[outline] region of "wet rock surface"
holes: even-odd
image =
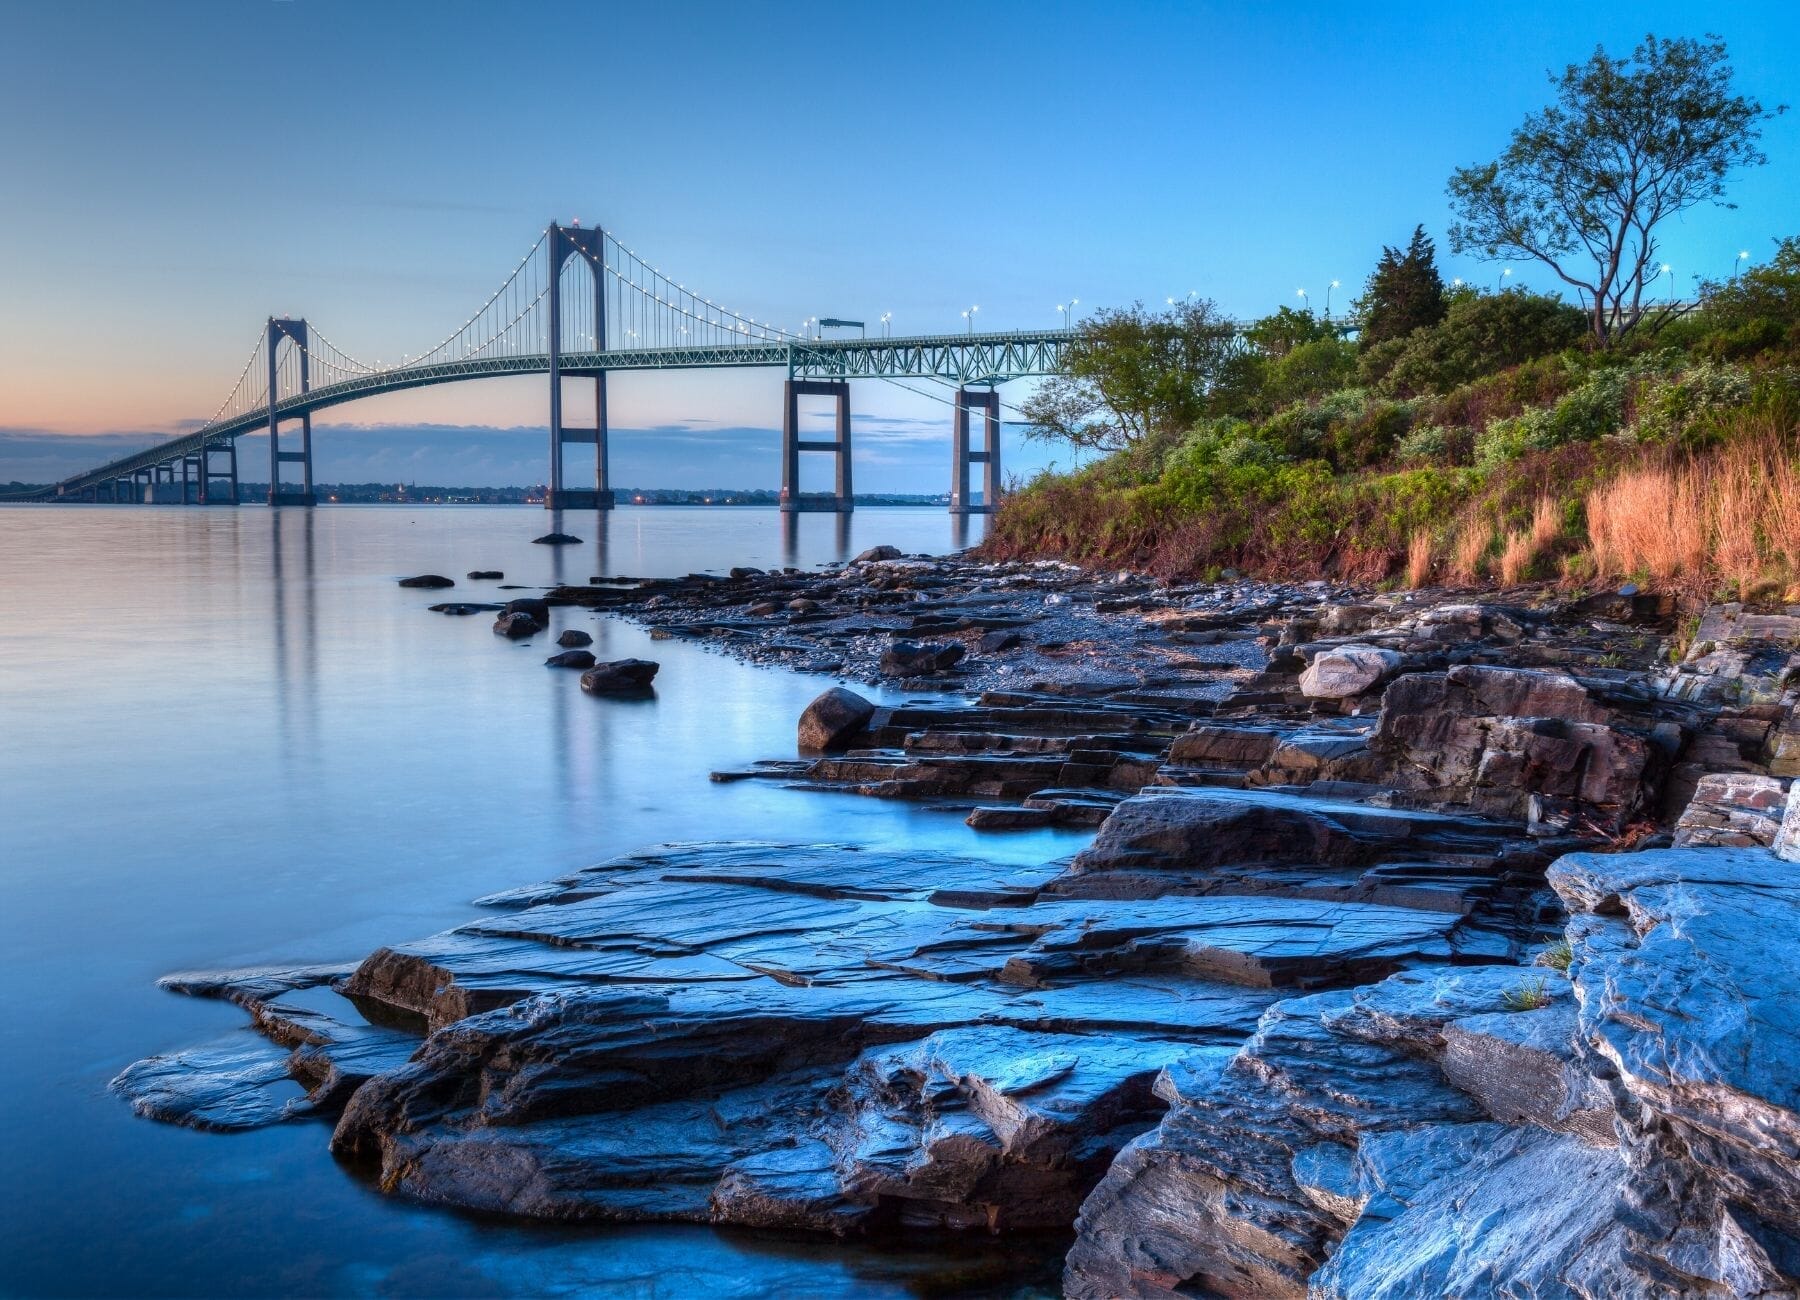
[[[636,659],[625,659],[600,663],[583,673],[579,683],[583,692],[595,695],[641,695],[649,693],[660,666],[656,662]],[[568,652],[572,654],[585,654],[588,652]]]
[[[552,605],[619,614],[743,657],[896,686],[880,703],[833,687],[798,720],[796,753],[713,775],[920,802],[993,835],[1052,826],[1094,830],[1069,856],[1025,867],[937,853],[723,842],[664,846],[479,900],[484,915],[449,932],[378,949],[352,965],[171,977],[171,989],[240,1002],[253,1025],[226,1039],[129,1067],[114,1083],[144,1115],[213,1129],[330,1118],[333,1149],[398,1195],[491,1213],[558,1219],[685,1220],[836,1234],[1074,1232],[1063,1281],[1070,1296],[1760,1296],[1793,1294],[1800,1269],[1800,1049],[1792,952],[1800,940],[1800,813],[1794,808],[1799,615],[1710,610],[1684,631],[1669,599],[1640,593],[1387,594],[1240,582],[1187,589],[1042,565],[919,560],[879,548],[819,574],[747,569],[668,580],[603,579],[509,604],[502,616],[546,626]],[[642,693],[656,665],[624,660],[584,672]]]

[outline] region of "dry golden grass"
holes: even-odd
[[[1589,493],[1586,501],[1589,542],[1599,572],[1618,575],[1644,574],[1659,581],[1697,584],[1714,577],[1736,582],[1739,592],[1749,592],[1772,563],[1784,564],[1789,573],[1800,572],[1800,467],[1794,462],[1791,440],[1767,436],[1738,439],[1716,452],[1690,461],[1630,470]]]
[[[1481,563],[1493,540],[1493,525],[1483,517],[1466,520],[1452,542],[1450,561],[1452,574],[1457,580],[1470,583],[1478,581],[1481,576]]]
[[[1525,577],[1536,554],[1536,549],[1530,532],[1521,530],[1513,532],[1506,537],[1499,561],[1499,572],[1503,585],[1516,585]]]
[[[1545,495],[1538,498],[1535,504],[1530,534],[1533,545],[1538,553],[1551,548],[1561,530],[1562,522],[1560,509],[1555,498]]]
[[[1412,535],[1409,542],[1406,566],[1407,581],[1410,588],[1417,589],[1424,586],[1430,575],[1433,560],[1431,536],[1427,529],[1417,529]]]
[[[1560,512],[1554,497],[1541,496],[1535,501],[1530,528],[1511,532],[1506,538],[1499,561],[1501,581],[1508,585],[1514,585],[1527,578],[1534,563],[1555,542],[1561,526]]]

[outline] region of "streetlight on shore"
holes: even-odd
[[[1670,275],[1669,299],[1671,306],[1674,304],[1675,296],[1674,280],[1672,276],[1672,265],[1665,262],[1660,264],[1659,269],[1659,275]]]
[[[1735,277],[1741,271],[1742,265],[1750,256],[1747,250],[1742,250],[1737,254],[1732,275]]]
[[[1298,288],[1296,291],[1303,303],[1304,309],[1310,312],[1310,301],[1307,292],[1304,288]]]
[[[1506,280],[1512,276],[1512,268],[1506,267],[1500,274],[1497,281],[1497,291],[1504,291]]]

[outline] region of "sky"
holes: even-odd
[[[0,481],[54,478],[172,434],[219,405],[268,314],[297,314],[362,358],[421,352],[467,318],[553,219],[602,224],[688,285],[759,320],[892,314],[896,334],[957,331],[972,304],[984,328],[1051,327],[1071,297],[1085,309],[1197,293],[1243,317],[1306,301],[1342,309],[1380,253],[1420,222],[1439,240],[1443,271],[1485,284],[1502,268],[1448,256],[1444,181],[1454,167],[1494,157],[1524,114],[1547,101],[1546,74],[1602,45],[1621,54],[1645,33],[1724,36],[1745,93],[1800,106],[1800,6],[1782,2],[1582,4],[932,4],[887,5],[507,3],[460,0],[0,0]],[[392,394],[322,412],[314,441],[320,481],[540,482],[546,382],[516,377]],[[610,391],[614,482],[636,486],[775,486],[780,373],[615,375]],[[1669,227],[1663,254],[1683,291],[1800,228],[1800,111],[1767,125],[1769,165],[1736,180],[1733,209],[1697,208]],[[942,491],[948,483],[948,408],[877,381],[855,385],[861,490]],[[1055,457],[1008,432],[1008,470],[1026,473]],[[1550,275],[1519,266],[1514,280],[1550,289]]]

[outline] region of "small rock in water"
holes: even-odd
[[[572,535],[556,532],[552,532],[533,539],[533,544],[556,545],[581,544],[582,539]]]
[[[484,612],[496,612],[502,607],[492,604],[469,602],[451,602],[438,604],[428,607],[429,611],[454,616],[464,616]]]
[[[852,563],[868,563],[892,560],[902,558],[903,553],[896,547],[889,545],[880,545],[868,549],[856,556]]]
[[[959,642],[937,643],[920,643],[908,641],[896,641],[885,650],[880,659],[880,669],[886,675],[904,677],[921,676],[950,668],[964,657],[967,649]]]
[[[422,588],[433,589],[454,587],[454,581],[450,578],[434,574],[426,574],[400,579],[398,585],[404,588]]]
[[[547,625],[549,621],[549,607],[548,602],[540,598],[527,597],[510,600],[503,606],[506,613],[525,613],[540,625]]]
[[[561,633],[558,638],[556,643],[566,648],[573,648],[584,647],[592,644],[592,638],[590,634],[574,629],[568,629]]]
[[[571,649],[548,657],[545,661],[546,666],[587,670],[596,666],[596,658],[590,651],[582,649]]]
[[[844,748],[865,727],[875,710],[875,705],[859,695],[844,688],[831,688],[814,699],[800,717],[798,728],[798,744],[801,751],[825,751]]]
[[[626,695],[651,693],[652,682],[660,667],[657,662],[634,659],[625,659],[600,664],[583,674],[580,685],[585,693],[600,695]]]
[[[494,570],[474,570],[467,573],[467,578],[471,580],[500,580],[504,578],[504,571]]]
[[[502,613],[495,622],[493,629],[496,634],[515,640],[530,637],[541,630],[541,625],[527,613],[520,611]]]

